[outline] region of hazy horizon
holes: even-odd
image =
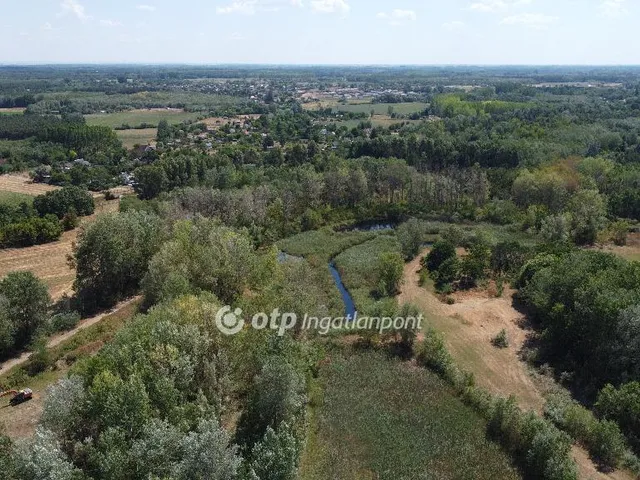
[[[3,4],[3,17],[0,24],[5,41],[0,45],[0,65],[98,64],[195,65],[273,65],[491,66],[632,66],[640,64],[640,54],[631,41],[640,17],[640,5],[630,0],[409,0],[188,0],[178,3],[168,0],[112,1],[108,3],[95,0],[43,0],[36,10],[25,2]]]

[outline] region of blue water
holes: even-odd
[[[350,294],[344,284],[342,280],[341,276],[334,263],[332,261],[329,265],[330,270],[335,283],[339,290],[343,301],[345,305],[345,315],[354,318],[356,314],[356,308],[353,300]]]

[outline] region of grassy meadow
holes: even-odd
[[[387,235],[383,234],[371,240],[348,249],[343,252],[335,258],[335,263],[342,276],[342,280],[352,296],[359,312],[368,312],[373,300],[372,293],[377,285],[377,279],[376,264],[378,259],[382,254],[390,252],[400,252],[400,246],[394,234]]]
[[[174,109],[138,109],[133,110],[111,113],[84,115],[88,125],[97,126],[107,126],[113,128],[120,127],[124,125],[128,125],[134,127],[142,124],[157,125],[162,119],[166,120],[171,124],[177,124],[192,120],[197,120],[203,114]]]
[[[157,136],[157,128],[148,128],[145,129],[116,130],[116,134],[125,148],[132,148],[136,145],[146,145],[152,142],[154,142]]]
[[[310,434],[302,460],[299,478],[303,480],[378,479],[382,480],[427,479],[511,480],[521,478],[507,454],[496,444],[487,438],[485,421],[457,398],[451,388],[431,372],[373,353],[352,355],[348,358],[337,356],[321,371],[310,400]]]

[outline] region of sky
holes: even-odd
[[[512,65],[640,65],[640,49],[636,47],[640,22],[640,0],[138,0],[0,0],[0,64],[51,63],[93,63],[288,64]]]

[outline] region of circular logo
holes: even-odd
[[[215,318],[216,322],[216,325],[220,332],[226,335],[233,335],[238,333],[244,327],[244,320],[239,316],[242,314],[242,310],[238,308],[232,311],[231,306],[225,306],[218,311]]]

